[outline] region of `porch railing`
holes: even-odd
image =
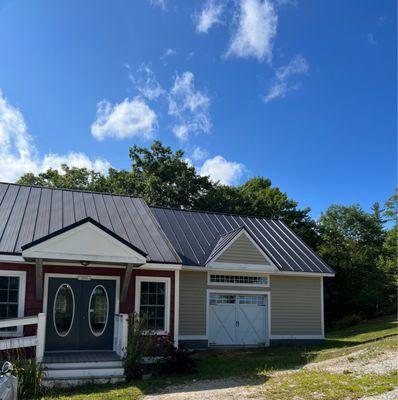
[[[114,337],[113,350],[122,358],[126,355],[128,336],[128,314],[115,314],[114,323]]]
[[[36,361],[39,362],[43,361],[45,340],[46,318],[46,313],[40,313],[36,316],[34,316],[0,320],[0,328],[7,328],[30,325],[37,325],[37,329],[36,336],[27,336],[7,338],[0,340],[0,350],[7,350],[17,348],[36,346]]]

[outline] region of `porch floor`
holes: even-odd
[[[114,351],[110,350],[104,350],[100,351],[91,351],[57,352],[46,352],[44,355],[44,363],[66,363],[89,362],[99,362],[116,361],[120,361],[121,357]]]

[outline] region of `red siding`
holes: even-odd
[[[167,277],[171,277],[170,299],[171,297],[170,322],[170,336],[174,338],[174,295],[175,289],[174,271],[143,270],[138,269],[133,271],[125,303],[120,303],[120,312],[129,314],[134,311],[135,293],[135,276]],[[43,307],[43,301],[36,300],[35,291],[35,264],[22,264],[0,263],[0,270],[18,270],[27,272],[26,279],[25,310],[25,316],[29,316],[36,315],[42,311]],[[43,266],[43,280],[46,273],[56,273],[65,274],[88,275],[116,276],[120,277],[120,286],[122,286],[125,270],[120,268],[92,267],[44,265]],[[26,330],[26,334],[32,334],[30,327]]]

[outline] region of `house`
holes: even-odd
[[[142,199],[127,196],[0,183],[0,337],[0,350],[18,347],[35,347],[37,361],[46,363],[51,378],[117,376],[122,373],[120,360],[127,342],[127,315],[134,312],[147,314],[148,329],[160,335],[169,335],[177,346],[183,344],[190,348],[205,348],[209,346],[265,346],[287,340],[322,340],[324,336],[323,299],[323,278],[333,276],[333,270],[281,221],[253,217],[148,206]]]

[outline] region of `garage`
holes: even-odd
[[[247,294],[223,293],[211,292],[209,295],[209,345],[217,346],[264,346],[268,341],[267,335],[268,307],[268,298],[266,294]]]

